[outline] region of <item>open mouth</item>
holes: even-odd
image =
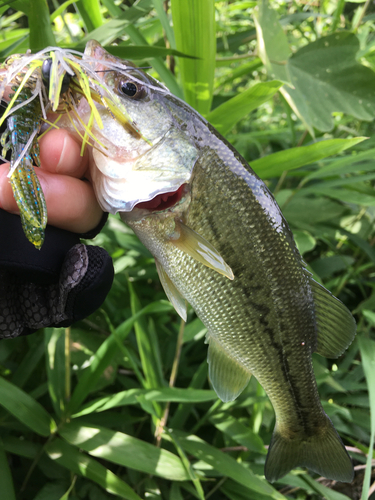
[[[136,204],[134,208],[145,209],[152,211],[162,211],[167,209],[177,204],[182,198],[185,192],[186,184],[182,184],[177,191],[165,193],[156,196],[152,199],[148,201]]]

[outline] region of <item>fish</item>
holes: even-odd
[[[181,317],[186,320],[186,302],[190,304],[207,329],[209,378],[219,398],[225,402],[235,400],[248,384],[251,375],[255,376],[266,392],[274,408],[276,422],[265,464],[265,478],[273,483],[298,466],[304,466],[329,479],[351,483],[353,476],[353,465],[344,445],[321,404],[312,365],[312,352],[331,358],[339,357],[353,341],[356,328],[353,317],[345,305],[312,278],[297,248],[289,226],[269,189],[228,141],[224,138],[198,113],[183,101],[170,93],[163,85],[128,61],[119,60],[105,51],[96,41],[89,41],[84,54],[98,61],[96,71],[102,71],[107,84],[115,90],[140,134],[135,134],[111,119],[108,110],[101,113],[104,130],[93,130],[104,144],[111,142],[113,155],[109,157],[98,150],[93,150],[92,178],[97,198],[104,211],[119,215],[154,256],[161,282],[168,297]],[[106,62],[126,64],[128,73],[106,70]]]
[[[120,216],[154,256],[159,277],[167,296],[183,320],[187,318],[187,302],[191,305],[207,329],[209,379],[219,398],[225,402],[234,401],[248,385],[251,375],[255,376],[266,392],[275,410],[275,425],[265,464],[265,478],[272,483],[297,467],[305,467],[329,479],[350,483],[353,478],[353,465],[343,443],[321,404],[312,365],[312,352],[331,358],[339,357],[353,341],[356,328],[354,319],[346,306],[312,278],[297,248],[291,231],[271,192],[231,144],[214,129],[208,121],[187,104],[169,92],[166,87],[130,62],[111,56],[97,41],[89,40],[80,64],[98,96],[96,108],[101,120],[93,120],[92,102],[82,97],[74,110],[76,115],[60,120],[59,125],[76,132],[84,122],[97,143],[91,149],[91,176],[96,196],[103,210]]]

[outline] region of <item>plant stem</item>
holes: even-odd
[[[185,321],[181,319],[179,332],[176,347],[175,355],[172,367],[169,383],[169,387],[174,387],[177,375],[183,342],[183,337],[185,326]],[[169,413],[170,405],[170,401],[166,405],[163,415],[155,431],[156,442],[156,446],[160,446],[162,433],[167,421]]]

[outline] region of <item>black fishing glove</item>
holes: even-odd
[[[82,245],[79,238],[92,238],[101,230],[107,220],[107,214],[103,214],[103,219],[97,228],[89,233],[79,235],[47,225],[45,233],[45,240],[41,250],[37,250],[26,238],[23,232],[19,216],[0,210],[0,339],[11,338],[32,333],[40,328],[49,326],[65,327],[89,315],[100,307],[111,287],[114,273],[111,259],[108,253],[100,247]]]

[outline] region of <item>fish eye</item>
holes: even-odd
[[[133,99],[138,100],[142,99],[145,95],[145,90],[143,86],[137,83],[130,81],[121,81],[119,86],[119,90],[124,94],[129,97]]]

